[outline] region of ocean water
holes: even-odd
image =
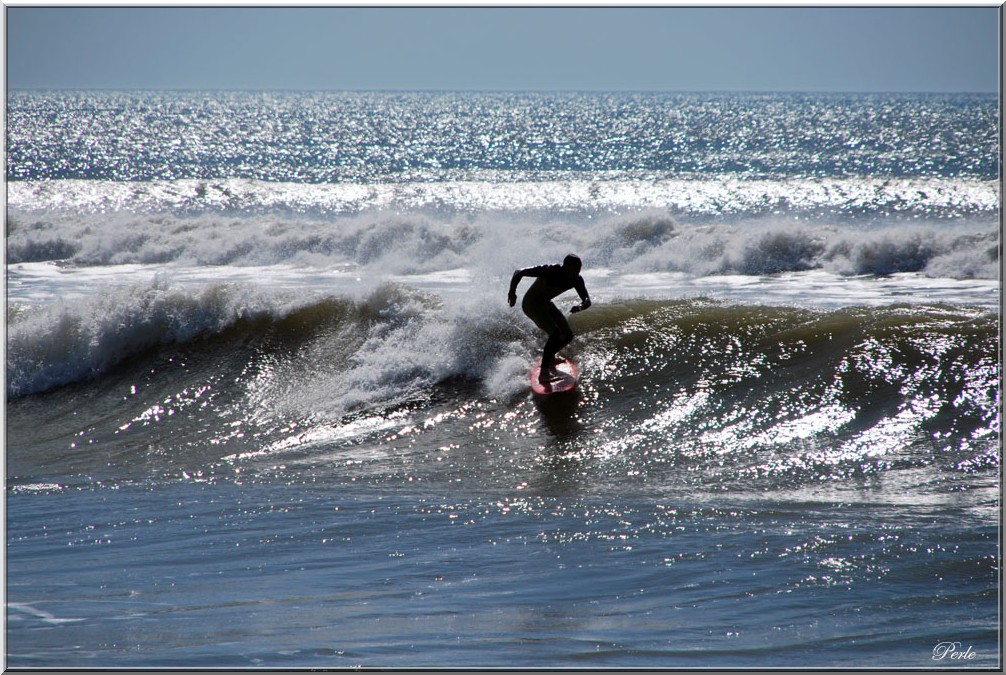
[[[7,157],[6,664],[18,668],[997,668],[1001,662],[1000,127],[995,96],[126,92],[9,92]],[[505,297],[514,268],[557,261],[569,251],[580,254],[594,306],[570,318],[581,381],[572,395],[535,399],[526,377],[544,338]]]

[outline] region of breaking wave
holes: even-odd
[[[321,267],[344,265],[376,266],[393,274],[430,272],[458,268],[479,269],[492,262],[503,248],[524,260],[559,255],[575,250],[594,267],[612,267],[624,272],[679,272],[696,276],[715,274],[759,275],[819,269],[844,275],[885,275],[904,272],[959,279],[997,279],[1000,255],[998,229],[994,223],[946,225],[922,222],[870,227],[799,222],[790,218],[761,218],[735,222],[685,223],[664,210],[651,209],[627,214],[579,218],[540,214],[527,216],[511,213],[443,216],[424,213],[391,213],[380,210],[336,218],[267,214],[252,216],[205,214],[190,216],[128,213],[38,216],[22,213],[12,215],[8,227],[8,264],[58,260],[81,266],[178,263],[190,265],[265,265],[288,264]]]

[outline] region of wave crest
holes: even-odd
[[[218,333],[240,320],[265,316],[279,310],[274,299],[221,283],[194,290],[173,289],[164,279],[156,279],[147,284],[109,290],[100,296],[91,296],[71,302],[58,301],[39,308],[16,307],[8,310],[7,367],[7,395],[12,398],[40,392],[62,385],[100,376],[123,361],[162,345],[187,342],[201,336]]]

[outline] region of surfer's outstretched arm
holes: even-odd
[[[520,280],[524,275],[524,270],[516,270],[513,274],[510,284],[508,296],[508,302],[511,307],[515,306],[516,302],[516,291]]]
[[[526,276],[539,276],[539,267],[534,267],[519,269],[514,272],[510,284],[508,296],[508,302],[511,307],[515,306],[516,302],[516,293],[517,287],[521,279]]]
[[[576,313],[584,310],[590,307],[592,304],[584,283],[582,277],[578,277],[575,287],[576,290],[581,299],[581,304],[573,307],[570,309],[571,313]]]

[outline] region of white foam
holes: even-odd
[[[242,318],[283,314],[304,301],[288,295],[260,292],[256,287],[215,283],[207,285],[175,286],[156,275],[152,280],[75,296],[54,295],[54,300],[35,306],[9,305],[7,336],[7,391],[9,396],[20,396],[102,374],[125,358],[154,346],[191,340],[196,336],[218,332]],[[72,286],[71,276],[59,279],[57,286]]]
[[[7,261],[14,265],[58,259],[74,265],[115,266],[168,264],[186,267],[235,267],[287,265],[310,272],[362,268],[366,274],[379,276],[441,274],[450,269],[503,275],[507,268],[548,261],[575,250],[589,266],[613,267],[628,273],[681,272],[696,276],[723,274],[759,275],[820,269],[846,275],[918,272],[936,277],[997,279],[999,252],[997,223],[992,219],[954,222],[917,221],[870,224],[868,219],[841,222],[798,220],[791,215],[681,222],[666,208],[630,210],[624,214],[480,211],[470,214],[399,213],[374,210],[347,216],[315,217],[273,213],[176,215],[120,211],[110,214],[47,212],[43,215],[19,214],[11,219]]]
[[[256,382],[250,395],[256,400],[256,408],[269,415],[318,420],[332,419],[375,403],[403,402],[445,380],[459,376],[481,384],[485,395],[496,398],[510,396],[521,390],[531,349],[537,338],[529,340],[530,330],[522,330],[524,316],[505,304],[505,289],[474,288],[459,284],[456,293],[437,296],[410,286],[383,283],[358,301],[360,323],[348,328],[354,333],[332,334],[301,349],[297,361],[277,367]],[[294,390],[286,385],[292,379],[298,383]]]

